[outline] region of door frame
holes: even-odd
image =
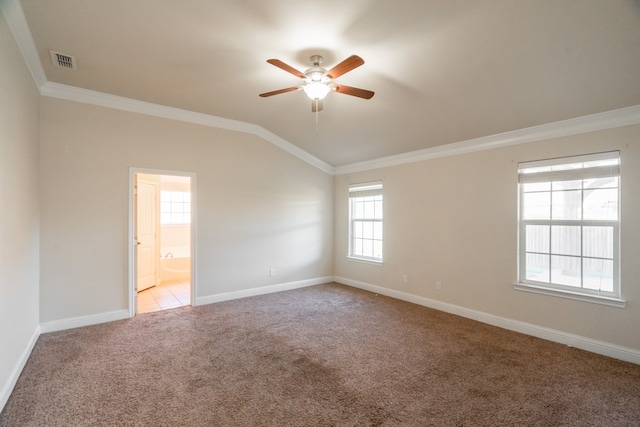
[[[190,239],[191,250],[190,267],[191,271],[190,288],[190,305],[195,307],[196,303],[195,299],[197,292],[197,274],[196,229],[197,225],[196,172],[155,169],[135,167],[129,167],[129,193],[128,246],[128,295],[129,317],[134,317],[137,310],[137,270],[135,228],[135,176],[137,173],[158,175],[182,176],[191,178],[191,216]]]

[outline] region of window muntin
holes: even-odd
[[[371,183],[351,185],[349,189],[349,257],[381,262],[382,260],[383,232],[383,207],[382,182]]]
[[[191,220],[191,196],[190,192],[178,191],[170,191],[162,190],[160,196],[161,201],[160,206],[160,220],[161,224],[167,225],[190,224]]]
[[[619,152],[613,152],[576,157],[524,163],[519,165],[520,221],[519,236],[520,250],[519,282],[561,291],[616,298],[620,298],[619,266]]]

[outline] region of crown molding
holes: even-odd
[[[48,81],[38,55],[37,50],[30,31],[22,8],[18,0],[0,0],[0,8],[5,16],[5,18],[30,72],[38,90]]]
[[[251,133],[255,133],[252,125],[243,122],[180,109],[100,92],[52,82],[46,82],[40,90],[42,96],[50,97],[131,112],[186,122],[236,131]]]
[[[151,103],[56,83],[46,82],[40,89],[41,95],[83,103],[175,120],[212,127],[251,134],[259,137],[330,175],[339,175],[411,163],[474,152],[499,148],[630,125],[640,124],[640,105],[570,119],[493,135],[400,154],[336,167],[330,165],[259,125]]]
[[[41,95],[61,99],[110,108],[131,112],[223,129],[251,134],[259,137],[271,143],[281,149],[310,164],[328,174],[333,174],[333,167],[291,143],[258,125],[196,112],[161,105],[86,89],[50,82],[46,82],[41,89]]]
[[[36,85],[40,91],[41,95],[170,119],[252,134],[261,138],[330,175],[339,175],[423,161],[433,159],[539,141],[629,125],[640,124],[640,105],[580,117],[493,135],[356,163],[334,167],[295,145],[258,125],[141,101],[56,83],[48,82],[45,74],[21,6],[19,0],[0,0],[0,6]]]
[[[333,167],[295,145],[276,135],[258,125],[175,108],[141,101],[56,83],[48,82],[46,76],[19,0],[0,0],[0,9],[3,13],[35,83],[41,95],[111,108],[148,115],[252,134],[261,138],[330,175],[333,175]]]
[[[629,107],[580,117],[493,135],[444,145],[356,163],[335,167],[334,174],[339,175],[423,161],[433,159],[498,148],[574,135],[624,126],[640,124],[640,105]]]

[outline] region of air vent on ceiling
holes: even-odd
[[[75,70],[77,69],[76,58],[73,56],[50,50],[51,58],[54,66]]]

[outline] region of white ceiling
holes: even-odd
[[[640,0],[147,0],[21,0],[21,4],[48,81],[235,120],[256,124],[335,167],[640,104]],[[313,53],[323,55],[327,69],[354,53],[362,57],[366,64],[338,78],[339,83],[376,91],[371,101],[330,92],[317,119],[304,92],[292,92],[261,99],[257,94],[300,84],[297,78],[265,62],[274,57],[302,71],[311,65],[308,59]],[[77,57],[78,69],[74,71],[51,66],[50,49]]]

